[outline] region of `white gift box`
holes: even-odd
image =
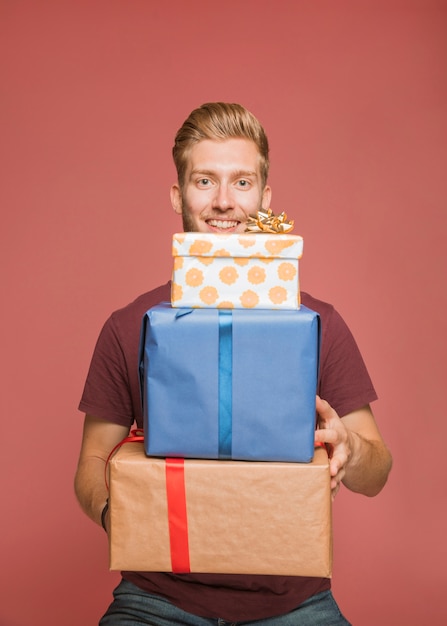
[[[171,295],[172,307],[216,308],[298,309],[300,305],[299,284],[299,262],[303,249],[303,239],[298,235],[253,233],[231,234],[195,233],[174,233],[172,250],[174,261]]]

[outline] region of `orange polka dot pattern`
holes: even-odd
[[[303,239],[298,235],[276,235],[247,233],[226,235],[202,233],[179,233],[174,235],[172,251],[174,260],[171,295],[172,307],[222,308],[298,309],[300,304],[298,263],[303,251]]]

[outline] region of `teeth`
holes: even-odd
[[[238,222],[236,221],[232,221],[212,220],[208,220],[208,224],[214,227],[217,227],[223,229],[233,228],[233,227],[237,226]]]

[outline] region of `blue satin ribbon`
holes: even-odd
[[[219,320],[219,358],[218,371],[219,375],[218,382],[218,423],[219,427],[218,438],[218,448],[219,458],[226,459],[231,459],[232,451],[232,314],[230,310],[220,310],[218,318]]]

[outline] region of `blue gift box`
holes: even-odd
[[[150,309],[143,317],[140,347],[140,373],[144,415],[145,449],[148,456],[294,462],[310,462],[314,455],[315,401],[317,385],[320,330],[319,314],[303,306],[299,310],[175,309],[166,302]]]

